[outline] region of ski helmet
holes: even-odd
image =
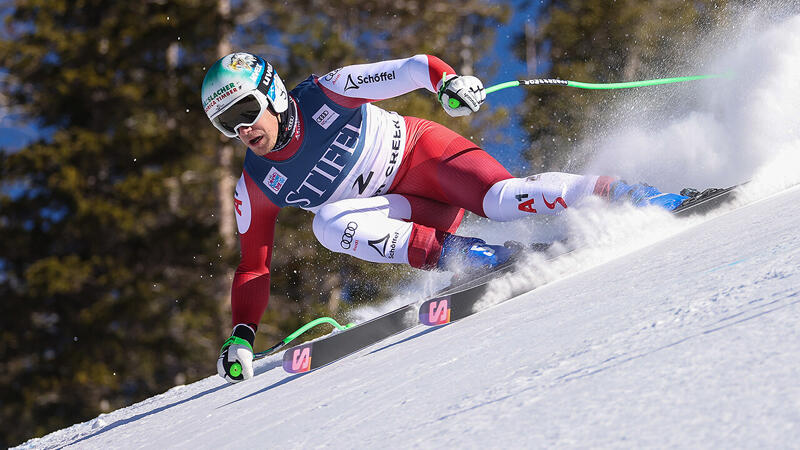
[[[211,123],[225,135],[232,138],[237,137],[237,128],[254,124],[269,106],[278,114],[285,112],[288,108],[288,93],[282,81],[270,63],[256,55],[244,52],[236,52],[223,57],[209,69],[202,83],[201,94],[203,107]]]

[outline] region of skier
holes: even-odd
[[[480,147],[438,123],[383,110],[371,103],[424,88],[435,94],[449,116],[464,116],[478,111],[486,96],[479,78],[459,75],[441,59],[428,55],[343,67],[320,77],[312,75],[288,92],[273,66],[260,56],[240,51],[221,58],[208,70],[202,85],[202,104],[209,119],[226,137],[239,139],[248,147],[242,173],[235,190],[234,204],[241,246],[241,259],[232,284],[232,334],[222,347],[217,366],[219,375],[233,383],[253,377],[252,354],[256,328],[267,306],[275,223],[280,207],[295,206],[314,212],[313,232],[325,248],[372,262],[408,264],[419,269],[453,270],[457,268],[489,269],[507,261],[516,250],[455,233],[466,210],[493,220],[509,221],[535,214],[556,214],[590,195],[641,205],[658,205],[671,211],[687,197],[661,192],[646,184],[629,185],[615,178],[550,172],[517,179]]]

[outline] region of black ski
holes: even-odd
[[[742,184],[720,189],[708,189],[702,192],[690,189],[684,189],[680,194],[687,195],[691,198],[684,201],[679,207],[671,212],[677,216],[686,216],[708,212],[723,205],[731,201],[736,197],[737,189],[747,183]]]
[[[457,282],[440,292],[437,297],[423,302],[419,308],[418,315],[420,323],[430,326],[442,325],[475,314],[475,304],[480,301],[488,288],[489,282],[515,270],[517,266],[517,260],[513,259],[503,265],[489,272],[468,280]],[[738,188],[741,184],[721,189],[708,189],[702,192],[686,189],[681,194],[690,197],[671,213],[679,216],[688,216],[708,212],[734,199]],[[551,256],[549,261],[576,250],[572,249],[563,253]],[[547,250],[547,247],[535,248],[535,250]]]
[[[297,373],[308,372],[338,360],[346,356],[414,326],[418,324],[414,317],[416,310],[416,304],[409,304],[359,325],[318,340],[290,348],[283,355],[283,369],[290,373]]]
[[[283,369],[290,373],[303,373],[322,367],[396,334],[418,325],[417,315],[418,307],[416,303],[412,303],[366,322],[324,338],[287,349],[283,356]],[[513,262],[509,262],[494,271],[451,286],[438,292],[435,297],[425,303],[445,300],[460,305],[474,305],[485,293],[489,280],[513,269]],[[545,244],[534,244],[541,247],[532,247],[543,252],[549,245]],[[452,320],[461,319],[458,308]]]
[[[487,273],[481,274],[465,280],[459,280],[437,293],[435,297],[424,302],[418,307],[414,304],[409,304],[354,327],[315,341],[290,348],[283,354],[283,369],[290,373],[301,373],[316,369],[336,361],[369,346],[415,326],[420,323],[431,326],[442,325],[475,314],[475,304],[485,296],[489,282],[515,270],[517,261],[512,260]],[[701,193],[694,191],[686,192],[691,197],[672,213],[682,216],[706,212],[733,199],[737,185],[726,189],[709,189]],[[549,244],[536,244],[530,247],[535,251],[550,251]],[[564,254],[560,253],[549,258],[554,259]]]
[[[418,318],[420,323],[430,326],[443,325],[471,315],[475,312],[475,304],[483,298],[488,288],[489,282],[515,270],[517,266],[517,260],[513,259],[489,272],[468,280],[452,285],[440,292],[437,296],[422,303],[418,310]]]

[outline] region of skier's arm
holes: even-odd
[[[266,308],[269,298],[270,274],[270,263],[273,249],[274,233],[279,207],[269,200],[247,173],[243,173],[237,185],[235,201],[237,224],[239,231],[241,250],[241,259],[233,280],[231,294],[232,320],[234,326],[238,324],[247,324],[255,330]]]
[[[233,329],[230,338],[223,343],[217,362],[218,374],[231,384],[251,378],[254,374],[252,362],[256,328],[268,303],[270,278],[269,268],[272,252],[275,225],[279,208],[270,201],[247,174],[243,172],[236,187],[234,203],[241,248],[241,261],[235,273],[232,285],[231,298]]]
[[[351,107],[356,107],[366,103],[399,96],[417,89],[424,88],[435,94],[444,76],[449,78],[455,75],[453,68],[435,56],[427,55],[417,55],[409,58],[383,61],[374,63],[353,65],[334,70],[326,75],[317,79],[318,84],[331,99],[342,106]]]

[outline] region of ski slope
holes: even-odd
[[[800,186],[738,208],[690,223],[672,223],[680,229],[670,237],[595,266],[568,273],[542,287],[489,308],[462,321],[438,328],[414,328],[322,369],[303,375],[287,375],[280,366],[279,355],[258,363],[255,379],[232,386],[214,376],[26,443],[23,447],[175,447],[179,448],[216,447],[299,448],[322,447],[553,447],[794,447],[800,440],[800,289]],[[498,280],[499,291],[515,280]]]

